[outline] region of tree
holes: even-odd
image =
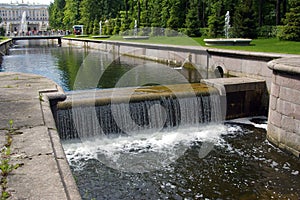
[[[63,21],[64,15],[64,8],[66,3],[65,0],[55,0],[54,2],[50,4],[49,9],[49,22],[51,27],[55,29],[63,29],[64,27]]]
[[[286,18],[284,20],[284,24],[285,24],[282,30],[282,32],[279,36],[279,38],[283,40],[287,40],[300,41],[300,4],[299,0],[293,0],[291,3],[291,7],[289,12],[286,14]]]
[[[279,25],[281,22],[281,5],[282,1],[281,0],[277,0],[276,5],[276,25]]]
[[[223,35],[224,23],[224,18],[221,11],[222,11],[222,1],[215,0],[215,1],[212,5],[211,10],[211,14],[208,18],[208,23],[209,33],[208,33],[210,37],[218,37],[222,35]]]
[[[233,24],[232,33],[234,37],[252,38],[256,38],[257,36],[257,22],[253,8],[252,0],[241,0],[237,6],[234,15],[233,20]]]
[[[149,7],[149,3],[148,1],[150,0],[143,0],[140,6],[141,11],[140,16],[140,21],[139,25],[143,27],[150,27],[150,16]]]
[[[80,6],[81,0],[66,0],[66,3],[64,8],[64,12],[63,23],[68,29],[72,27],[73,25],[78,24],[78,23],[80,20]]]
[[[186,16],[185,27],[186,25],[186,33],[188,36],[197,37],[201,36],[200,29],[200,24],[201,24],[199,20],[198,13],[198,1],[196,0],[190,0],[189,3],[189,7],[188,12]]]
[[[99,21],[96,19],[95,18],[93,25],[93,33],[94,35],[98,35],[99,34],[100,24],[99,26]]]
[[[121,21],[120,17],[118,17],[115,19],[114,28],[112,34],[114,35],[118,35],[120,32],[121,25]]]
[[[171,0],[162,0],[161,5],[161,27],[165,27],[163,28],[167,27],[167,23],[169,18],[170,18],[170,13],[169,11],[171,7]]]
[[[171,7],[170,8],[170,15],[168,20],[167,21],[167,28],[168,28],[175,30],[179,30],[177,29],[183,27],[185,18],[185,9],[184,5],[185,5],[183,1],[181,0],[170,0]]]

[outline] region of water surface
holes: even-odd
[[[201,76],[201,72],[194,69],[176,68],[150,61],[123,56],[119,57],[113,54],[95,50],[88,49],[81,47],[73,47],[67,46],[61,47],[57,47],[56,42],[45,40],[38,40],[34,41],[18,41],[9,51],[9,55],[4,56],[0,68],[0,72],[20,72],[38,74],[46,77],[58,83],[65,91],[86,89],[103,88],[113,88],[117,85],[121,87],[152,85],[160,85],[161,81],[168,84],[200,82]],[[203,74],[207,74],[203,70]],[[119,83],[122,79],[122,84]]]

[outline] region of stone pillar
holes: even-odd
[[[269,117],[267,135],[269,141],[283,149],[288,151],[299,157],[300,153],[300,57],[292,57],[290,58],[285,58],[274,60],[268,63],[268,67],[273,71],[272,83],[271,88],[269,110]]]

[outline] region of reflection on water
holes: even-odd
[[[173,68],[162,64],[124,56],[118,57],[112,54],[99,51],[76,47],[57,47],[56,42],[44,40],[38,41],[18,41],[13,48],[11,48],[8,55],[3,57],[2,64],[0,66],[0,71],[21,72],[38,74],[50,78],[63,87],[64,91],[93,88],[113,88],[125,74],[126,75],[125,86],[140,86],[145,84],[150,85],[160,84],[153,80],[161,79],[170,84],[186,82],[200,82],[202,72],[199,73],[197,70],[182,68]],[[173,75],[170,71],[176,71],[183,79]],[[207,72],[202,73],[206,75]],[[119,87],[123,85],[118,84]]]
[[[161,140],[152,135],[146,136],[139,140],[135,138],[125,138],[97,141],[92,141],[87,145],[82,146],[78,143],[65,143],[64,147],[76,181],[83,199],[212,199],[299,199],[300,189],[300,163],[299,159],[288,155],[270,144],[266,139],[266,131],[252,126],[233,123],[209,126],[196,132],[194,127],[189,128],[185,131],[168,132],[166,136],[170,137],[175,134],[177,143],[169,144],[167,140]],[[168,155],[168,159],[172,158],[171,154],[176,152],[176,144],[186,145],[186,151],[175,159],[172,163],[153,171],[138,173],[119,170],[111,166],[101,158],[103,152],[111,155],[111,159],[119,159],[119,154],[131,154],[135,157],[153,155],[157,152]],[[208,144],[214,144],[210,150],[202,155],[203,151],[200,150]],[[153,165],[160,157],[147,157],[149,164]],[[132,165],[132,159],[120,161],[120,165]],[[179,136],[184,133],[183,137]]]

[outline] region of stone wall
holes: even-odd
[[[223,70],[225,74],[233,76],[254,78],[257,79],[265,80],[268,91],[270,91],[272,76],[272,70],[269,69],[267,63],[272,60],[285,57],[289,57],[292,55],[270,53],[252,52],[228,50],[215,49],[198,46],[182,46],[168,45],[150,44],[129,42],[117,41],[107,41],[83,39],[71,38],[63,38],[63,45],[68,45],[81,46],[101,50],[118,54],[128,55],[152,60],[169,64],[170,63],[174,63],[180,65],[188,60],[205,70],[213,72],[219,67]],[[203,73],[203,78],[210,78],[207,73]]]
[[[269,119],[267,135],[269,140],[281,148],[289,151],[295,155],[299,157],[300,153],[300,57],[294,57],[290,58],[284,58],[272,61],[268,65],[271,70],[273,70],[271,92],[270,96],[269,113]]]

